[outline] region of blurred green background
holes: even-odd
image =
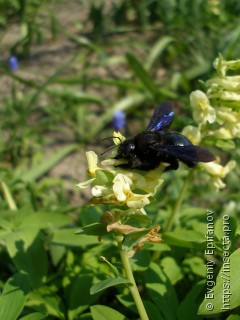
[[[112,135],[111,121],[114,111],[123,110],[127,111],[127,135],[133,135],[145,128],[154,107],[168,98],[176,104],[175,130],[181,130],[187,124],[191,123],[189,108],[189,95],[192,90],[201,88],[200,80],[207,80],[213,71],[212,64],[220,51],[226,59],[238,58],[240,50],[240,24],[239,20],[240,6],[239,1],[189,1],[185,0],[173,1],[63,1],[14,0],[10,1],[0,0],[1,51],[0,55],[1,71],[0,89],[1,99],[1,120],[2,134],[0,140],[1,146],[2,178],[10,183],[20,204],[31,201],[26,193],[25,184],[31,185],[32,198],[38,198],[33,205],[59,206],[59,201],[66,205],[75,200],[73,184],[84,177],[85,163],[83,152],[84,148],[102,151],[107,145],[101,139]],[[15,72],[11,72],[7,62],[10,56],[17,56],[19,67]],[[20,179],[24,184],[16,182]],[[63,189],[63,179],[66,183]],[[20,193],[24,188],[24,195]]]
[[[226,60],[240,59],[240,2],[236,0],[144,0],[95,1],[73,0],[48,1],[30,0],[0,0],[0,121],[1,125],[0,146],[0,180],[3,181],[0,202],[2,228],[0,234],[3,240],[0,252],[1,288],[11,275],[20,270],[33,271],[41,257],[42,265],[37,277],[33,275],[32,286],[40,291],[32,295],[30,300],[37,310],[47,310],[36,307],[39,296],[45,296],[45,292],[54,284],[49,295],[53,295],[56,303],[46,308],[52,318],[75,319],[87,308],[79,309],[73,300],[68,317],[63,307],[59,308],[55,294],[61,286],[59,279],[77,270],[79,261],[74,260],[74,251],[86,255],[90,247],[98,242],[96,238],[82,239],[73,236],[74,228],[96,221],[104,210],[85,207],[90,196],[90,192],[81,192],[75,186],[78,182],[86,180],[86,169],[85,150],[93,150],[100,155],[112,143],[101,139],[112,136],[113,129],[112,120],[115,111],[126,111],[127,123],[122,133],[129,137],[145,129],[155,107],[166,99],[174,102],[176,115],[172,129],[180,132],[186,125],[193,124],[189,100],[190,91],[204,88],[203,82],[214,75],[213,62],[220,51]],[[206,181],[203,177],[196,182],[187,199],[190,204],[223,212],[239,212],[239,169],[237,174],[230,174],[227,179],[228,187],[219,194],[206,192]],[[155,202],[149,208],[158,223],[164,216],[156,218],[155,213],[169,206],[177,197],[186,172],[169,172]],[[29,262],[23,262],[25,258],[17,255],[14,239],[21,239],[34,248],[29,254]],[[240,160],[238,141],[236,149],[222,154],[223,163],[230,159]],[[35,251],[39,250],[38,258],[29,264]],[[30,226],[30,221],[35,229],[30,231],[23,229]],[[11,65],[11,56],[16,58],[15,64]],[[106,303],[108,297],[102,297],[102,304]],[[22,313],[28,315],[29,308]],[[42,280],[47,286],[41,287]],[[76,284],[82,283],[79,277]],[[87,306],[92,303],[90,297]]]

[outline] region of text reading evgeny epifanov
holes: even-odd
[[[216,248],[214,242],[214,212],[207,209],[207,228],[205,236],[206,244],[205,254],[207,258],[206,259],[206,289],[205,298],[210,301],[206,305],[206,309],[210,311],[214,309],[214,305],[211,301],[213,301],[214,297],[214,286],[216,285],[214,273],[214,269],[215,265],[214,256],[215,250]],[[223,232],[222,244],[223,254],[223,262],[221,270],[222,286],[222,305],[221,309],[224,311],[230,310],[230,299],[231,295],[230,280],[230,249],[231,245],[230,234],[231,231],[230,226],[230,217],[227,215],[223,215],[223,227],[222,225]]]

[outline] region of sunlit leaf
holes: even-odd
[[[153,79],[149,73],[144,69],[143,64],[139,62],[139,61],[133,54],[129,53],[127,53],[126,56],[128,63],[130,67],[138,78],[143,84],[148,91],[154,96],[152,97],[158,96],[159,92],[157,87],[154,82]]]
[[[5,284],[2,292],[0,296],[0,319],[12,320],[16,320],[20,314],[24,307],[26,299],[27,299],[27,295],[30,289],[30,285],[29,280],[27,275],[19,272],[13,275]]]
[[[89,308],[90,305],[98,299],[99,295],[91,295],[90,292],[90,288],[92,285],[94,278],[93,272],[85,270],[82,270],[78,275],[71,279],[70,285],[69,286],[65,288],[68,302],[68,316],[70,320],[74,319],[85,310]]]
[[[144,272],[144,276],[146,283],[147,290],[152,300],[155,304],[160,310],[160,311],[164,317],[164,319],[169,320],[176,319],[177,308],[178,306],[178,302],[175,290],[166,276],[162,269],[156,263],[152,263],[149,269]]]
[[[197,231],[191,230],[186,230],[180,229],[170,232],[164,233],[163,236],[164,241],[169,245],[184,247],[192,248],[203,249],[206,247],[205,238],[204,234],[201,233]]]
[[[177,319],[180,320],[184,319],[189,318],[193,320],[199,320],[199,316],[197,312],[198,310],[199,305],[204,294],[205,288],[204,281],[200,281],[202,282],[197,283],[187,294],[184,299],[181,303],[178,310],[178,315]]]
[[[109,307],[101,305],[95,305],[90,308],[92,316],[94,320],[127,320],[127,318],[119,312]]]
[[[161,38],[157,41],[151,49],[149,56],[145,64],[146,69],[148,70],[153,66],[157,59],[160,59],[160,57],[163,52],[168,46],[169,44],[175,40],[174,38],[169,36],[166,36]]]
[[[57,319],[65,320],[66,318],[64,312],[65,312],[64,307],[64,305],[61,299],[51,287],[46,286],[42,286],[42,287],[36,290],[30,292],[28,301],[27,301],[26,305],[40,312],[57,317]]]
[[[19,320],[40,320],[47,319],[48,316],[45,314],[38,312],[34,312],[32,313],[20,318]]]
[[[97,245],[99,242],[97,236],[92,236],[84,234],[76,234],[76,232],[80,229],[76,228],[66,228],[68,229],[63,229],[55,230],[53,235],[51,239],[51,243],[53,244],[65,246],[71,246],[80,247],[84,248],[90,245]]]
[[[10,256],[15,264],[19,271],[23,271],[27,273],[30,279],[31,284],[35,289],[41,285],[43,278],[47,274],[48,263],[47,254],[45,250],[44,245],[43,238],[38,228],[25,227],[27,228],[18,229],[8,234],[5,239],[6,246]]]

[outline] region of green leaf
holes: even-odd
[[[179,265],[173,257],[166,257],[161,260],[161,266],[163,270],[167,276],[170,281],[172,285],[174,285],[183,278],[183,273],[180,266]]]
[[[6,246],[10,256],[13,260],[15,264],[19,271],[25,271],[28,275],[30,279],[32,287],[36,288],[42,284],[43,277],[47,274],[48,264],[48,260],[46,252],[44,246],[43,238],[38,228],[26,227],[28,228],[24,228],[18,229],[6,235],[5,239]]]
[[[51,239],[51,244],[53,244],[65,246],[74,246],[82,248],[85,248],[90,245],[95,245],[99,244],[99,239],[95,236],[91,236],[84,234],[77,235],[76,232],[80,229],[76,228],[69,228],[67,229],[63,229],[55,230],[53,235]]]
[[[78,76],[71,76],[69,77],[65,76],[61,78],[59,78],[54,81],[55,83],[68,84],[78,84],[82,83],[87,84],[95,84],[95,83],[103,85],[118,87],[138,89],[142,89],[142,85],[134,83],[131,81],[123,79],[109,79],[96,77],[92,78],[93,77],[84,78],[80,75],[76,75]],[[122,59],[122,60],[126,61],[123,59]]]
[[[143,300],[143,303],[147,313],[149,317],[149,319],[154,320],[164,320],[163,316],[162,315],[159,310],[160,308],[150,301]],[[131,295],[129,293],[128,295],[120,294],[121,295],[117,295],[117,298],[122,305],[136,313],[138,313],[136,306],[133,300]]]
[[[240,315],[234,314],[232,314],[228,316],[226,320],[240,320]]]
[[[149,216],[141,214],[136,213],[128,215],[124,223],[124,224],[128,224],[132,226],[139,227],[149,227],[150,224],[151,226],[151,220]]]
[[[85,313],[81,315],[79,315],[77,319],[80,320],[93,320],[91,313],[89,312],[90,313]]]
[[[47,319],[48,315],[38,312],[34,312],[32,313],[20,318],[19,320],[38,320]]]
[[[165,320],[171,320],[176,319],[176,316],[178,304],[176,293],[173,287],[163,271],[156,263],[152,263],[149,269],[144,272],[145,281],[147,289],[151,299],[160,310],[163,315]]]
[[[145,66],[148,71],[152,66],[153,66],[156,61],[171,42],[175,41],[175,39],[174,38],[169,36],[165,36],[155,43],[155,44],[152,48],[150,53],[147,59]]]
[[[201,207],[192,207],[192,206],[190,207],[182,208],[181,210],[180,217],[182,222],[185,222],[189,220],[196,219],[196,218],[200,220],[204,220],[205,222],[206,216],[206,209],[205,209]]]
[[[184,72],[183,74],[186,79],[190,80],[201,77],[204,74],[210,71],[212,66],[210,62],[211,61],[207,61],[203,60],[197,65],[196,65],[185,71]]]
[[[204,278],[206,275],[206,265],[203,260],[203,259],[197,256],[193,256],[185,258],[183,262],[182,261],[182,265],[186,270],[187,268],[187,272],[191,271],[190,272]]]
[[[135,56],[129,53],[127,53],[126,56],[128,64],[135,74],[143,84],[146,89],[155,97],[159,95],[158,87],[155,84],[152,77],[143,67],[143,64],[139,62]]]
[[[104,211],[103,210],[100,206],[84,206],[86,207],[82,207],[80,212],[79,217],[83,225],[84,226],[89,225],[96,222],[96,221],[100,221],[100,219]]]
[[[146,243],[145,246],[149,251],[171,251],[171,247],[165,243],[163,242],[159,243]]]
[[[137,309],[131,294],[130,293],[130,292],[123,294],[119,294],[116,296],[118,300],[122,305],[136,313],[137,313]]]
[[[90,308],[92,316],[94,320],[127,320],[127,318],[123,315],[117,311],[109,307],[100,305],[95,305]]]
[[[70,218],[66,215],[60,213],[52,212],[44,212],[38,211],[40,212],[32,212],[27,215],[22,221],[20,225],[20,227],[35,227],[41,229],[61,227],[68,225],[70,222]]]
[[[165,242],[169,245],[199,249],[205,249],[206,246],[204,234],[197,231],[191,230],[186,230],[180,229],[172,232],[168,232],[163,234],[163,238]]]
[[[12,320],[16,320],[22,311],[24,307],[28,292],[29,292],[30,288],[29,280],[27,275],[19,272],[13,275],[4,285],[2,293],[0,297],[0,319]]]
[[[214,299],[210,299],[206,297],[200,306],[198,311],[200,315],[209,315],[231,310],[239,306],[240,306],[240,297],[239,292],[240,292],[239,269],[240,253],[240,249],[235,250],[229,257],[226,250],[225,254],[227,255],[223,255],[223,264],[220,270],[216,279],[216,286],[212,287]],[[210,301],[215,308],[212,310],[207,310],[206,306]],[[226,301],[224,306],[223,301]]]
[[[235,149],[236,145],[235,147],[235,144],[233,140],[217,140],[215,143],[216,146],[224,150],[228,150]]]
[[[1,217],[0,218],[0,229],[2,229],[6,231],[6,233],[7,233],[13,229],[13,224],[7,220]]]
[[[70,285],[66,287],[65,292],[68,302],[68,316],[69,320],[73,320],[74,319],[85,310],[89,308],[90,305],[96,301],[99,297],[98,294],[94,296],[90,294],[90,288],[94,280],[94,275],[91,271],[85,270],[83,269],[78,275],[73,278],[69,278],[70,284]]]
[[[18,175],[17,178],[22,180],[25,182],[33,182],[38,179],[45,174],[66,156],[79,148],[80,147],[76,144],[71,144],[55,152],[49,157],[45,157],[41,163],[36,164],[32,167],[26,171]]]
[[[151,256],[149,252],[150,251],[145,250],[141,250],[136,252],[131,260],[131,262],[133,270],[143,271],[147,269],[151,261]]]
[[[124,278],[118,277],[117,278],[113,278],[104,280],[94,285],[90,288],[90,294],[92,294],[92,295],[102,291],[110,287],[118,285],[127,284],[131,284],[131,282]]]
[[[100,170],[98,169],[95,171],[96,175],[96,184],[105,185],[109,183],[111,183],[114,178],[114,177],[113,173],[112,173],[107,170],[100,169]]]
[[[143,231],[132,232],[124,237],[124,239],[123,243],[124,247],[129,248],[130,248],[137,244],[141,238],[143,238],[151,229],[150,227],[149,229],[141,230]]]
[[[88,38],[83,36],[77,35],[70,33],[65,30],[63,30],[63,33],[70,39],[75,42],[82,47],[83,46],[84,46],[96,52],[96,53],[100,53],[101,51],[101,47],[97,46],[94,42],[89,40]]]
[[[205,290],[204,284],[204,280],[202,280],[202,281],[194,285],[194,286],[187,294],[184,299],[181,303],[178,310],[178,315],[177,319],[179,320],[186,319],[197,320],[201,319],[197,313],[200,302],[201,304],[201,299],[204,293],[204,288]]]
[[[49,251],[51,258],[52,263],[54,267],[58,267],[57,266],[62,259],[65,255],[67,250],[67,247],[65,246],[53,244],[49,243],[48,246]]]
[[[231,251],[233,251],[235,247],[236,242],[238,239],[238,237],[236,237],[237,223],[237,219],[234,217],[226,215],[223,216],[223,217],[217,220],[214,226],[214,234],[216,237],[220,242],[220,243],[228,241],[230,244]]]
[[[93,223],[93,224],[85,226],[80,229],[79,229],[74,233],[77,234],[83,234],[90,235],[101,236],[108,233],[106,227],[107,229],[107,224],[105,223]]]
[[[117,268],[105,258],[106,257],[101,256],[101,259],[108,264],[108,265],[114,274],[114,275],[117,279],[119,276],[119,272]]]
[[[65,88],[57,89],[46,89],[47,93],[48,93],[57,97],[68,100],[80,103],[94,103],[102,105],[104,105],[104,100],[103,100],[99,97],[95,95],[86,93],[87,92],[82,92],[74,90],[75,91],[68,89],[70,88],[63,87]]]
[[[29,293],[29,296],[26,305],[33,309],[43,313],[57,317],[57,319],[65,320],[66,318],[64,312],[64,305],[62,302],[61,298],[56,294],[55,289],[54,289],[49,286],[42,286],[41,288],[34,290]]]
[[[159,309],[160,309],[159,306],[158,306],[152,302],[151,301],[147,301],[143,300],[144,306],[146,310],[147,314],[149,317],[149,319],[154,320],[165,320],[165,319],[162,315]]]

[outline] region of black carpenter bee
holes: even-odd
[[[124,168],[143,170],[151,170],[163,163],[169,164],[165,170],[176,170],[179,166],[179,160],[186,164],[189,167],[195,167],[198,162],[212,162],[215,158],[210,152],[203,148],[192,144],[184,135],[177,133],[166,133],[172,122],[174,117],[173,106],[171,102],[164,102],[157,107],[147,127],[146,131],[140,133],[135,136],[120,143],[118,149],[117,154],[113,159],[124,159],[129,162],[118,165]]]

